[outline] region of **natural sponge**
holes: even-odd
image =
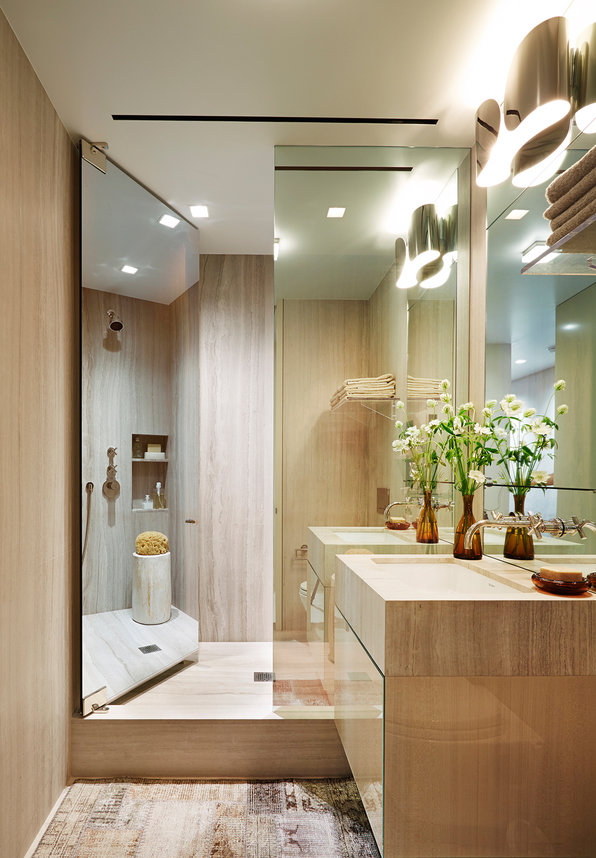
[[[160,532],[152,531],[147,531],[137,535],[135,545],[136,553],[140,555],[155,555],[164,554],[169,551],[169,542],[167,536]]]

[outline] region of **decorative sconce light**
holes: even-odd
[[[578,47],[575,53],[573,68],[573,83],[574,89],[573,93],[576,104],[575,120],[580,131],[588,133],[596,133],[596,22],[581,33],[578,40]]]
[[[527,35],[518,47],[508,74],[503,109],[492,98],[481,105],[476,114],[477,185],[486,187],[498,184],[512,176],[512,183],[518,187],[534,186],[549,179],[561,165],[571,136],[571,122],[574,111],[579,130],[596,133],[596,106],[596,22],[583,32],[577,49],[570,48],[567,35],[567,23],[564,17],[555,17],[542,22]]]
[[[456,260],[457,228],[457,206],[452,206],[443,218],[438,218],[434,204],[425,204],[414,211],[411,218],[407,245],[403,238],[397,238],[395,245],[396,273],[396,286],[402,290],[418,285],[422,288],[437,288],[447,281],[452,263]]]

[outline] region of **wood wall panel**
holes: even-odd
[[[82,462],[83,505],[85,503],[84,486],[89,479],[94,485],[87,552],[83,569],[83,614],[131,608],[132,557],[136,535],[145,530],[160,529],[169,536],[166,516],[159,515],[159,527],[153,514],[132,513],[132,434],[170,435],[170,339],[168,308],[163,305],[84,288],[82,292]],[[117,447],[115,462],[122,493],[114,502],[102,496],[102,485],[106,478],[108,446]],[[107,309],[114,309],[124,323],[123,332],[106,334]],[[134,464],[141,476],[147,468],[144,493],[151,493],[155,480],[155,465]],[[169,474],[165,481],[166,500],[169,489]]]
[[[169,445],[169,494],[172,565],[172,588],[174,604],[186,614],[198,619],[199,475],[199,285],[195,284],[170,305],[172,357],[171,376],[171,437]],[[186,523],[187,518],[198,524]]]
[[[76,201],[77,153],[4,16],[0,11],[0,143],[2,182],[0,197],[0,243],[2,307],[2,332],[0,343],[2,406],[0,410],[1,468],[4,500],[0,520],[2,559],[0,566],[0,653],[1,715],[0,852],[10,858],[24,855],[66,783],[68,759],[68,726],[71,708],[71,585],[79,549],[75,523],[75,479],[78,457],[77,422],[77,342]]]
[[[302,632],[306,627],[306,614],[299,597],[300,583],[306,579],[306,560],[296,559],[295,550],[308,542],[307,527],[312,526],[367,525],[368,443],[368,413],[358,405],[350,404],[334,413],[330,412],[329,399],[345,378],[366,376],[368,372],[368,310],[366,301],[314,301],[285,300],[284,306],[283,424],[283,629]]]
[[[72,773],[74,777],[182,777],[229,778],[346,777],[350,772],[334,722],[328,719],[306,720],[272,718],[263,720],[239,719],[214,720],[205,719],[93,721],[77,718],[72,720]]]
[[[199,341],[200,404],[199,409],[200,482],[199,519],[199,635],[205,641],[270,640],[272,635],[273,529],[273,262],[270,256],[246,256],[210,255],[201,257]]]
[[[408,330],[407,291],[395,289],[395,267],[393,264],[369,300],[369,375],[376,376],[387,373],[394,373],[397,383],[397,395],[406,401],[407,393],[407,352]],[[405,471],[404,460],[393,452],[391,444],[395,437],[394,421],[373,414],[370,419],[369,453],[368,512],[368,526],[382,526],[385,517],[377,511],[376,492],[378,487],[389,488],[391,501],[399,499]],[[392,514],[401,515],[399,508],[395,508]],[[385,413],[390,413],[386,406],[382,406]]]

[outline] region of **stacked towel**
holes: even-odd
[[[551,233],[546,242],[551,246],[596,215],[596,145],[571,167],[553,181],[546,189],[546,199],[551,204],[543,216],[550,221]],[[563,245],[561,249],[565,252],[593,252],[596,248],[594,241],[594,230],[588,227]]]
[[[353,378],[347,379],[341,384],[333,395],[330,402],[330,408],[335,408],[342,403],[351,399],[391,399],[395,398],[396,390],[396,384],[395,377],[389,373],[375,378]]]
[[[430,378],[419,378],[408,375],[407,380],[407,392],[408,398],[437,398],[443,391],[441,387],[441,380]]]

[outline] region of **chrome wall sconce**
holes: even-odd
[[[554,17],[542,22],[527,35],[518,47],[509,71],[502,108],[494,99],[485,100],[476,113],[476,138],[477,184],[486,188],[510,179],[516,187],[528,187],[542,183],[552,176],[560,166],[571,138],[571,123],[574,117],[579,130],[596,134],[596,22],[582,32],[576,47],[570,46],[567,33],[567,20],[563,17]]]
[[[395,243],[396,275],[396,287],[402,289],[407,289],[418,285],[422,288],[436,288],[444,284],[449,277],[451,265],[457,259],[457,206],[452,206],[442,218],[438,217],[434,204],[424,204],[415,210],[411,217],[407,243],[403,238],[398,238]]]

